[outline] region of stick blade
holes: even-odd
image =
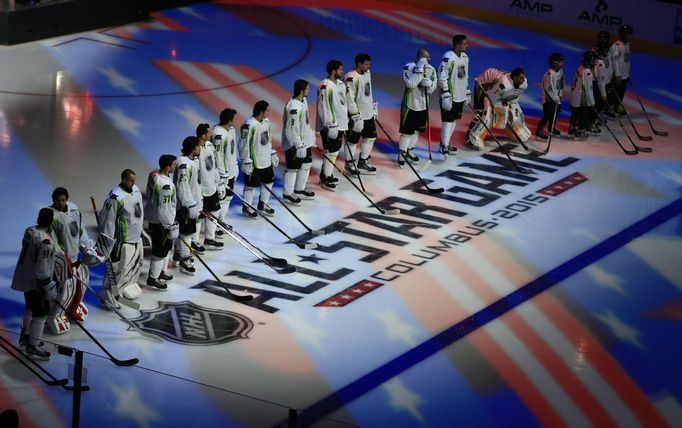
[[[294,266],[286,266],[288,267],[280,268],[276,269],[277,273],[280,274],[288,274],[296,272],[296,267]]]
[[[654,150],[652,148],[646,147],[637,147],[637,151],[646,153],[650,153]]]
[[[253,300],[254,296],[252,295],[238,295],[232,294],[231,300],[232,298],[232,300],[240,302]]]
[[[429,193],[436,194],[442,193],[446,190],[443,188],[428,188],[427,186],[427,189]]]
[[[140,362],[138,358],[131,358],[133,359],[123,360],[113,360],[112,358],[112,362],[117,366],[126,367],[133,366]]]
[[[654,134],[659,135],[657,136],[662,136],[666,137],[670,134],[666,131],[662,131],[654,130]]]
[[[654,138],[650,136],[638,135],[638,138],[642,141],[652,141],[653,139]]]
[[[391,215],[391,216],[400,214],[400,209],[394,208],[396,209],[383,210],[382,214],[387,215]]]
[[[270,263],[271,264],[277,267],[281,267],[288,266],[288,262],[286,259],[280,258],[276,258],[272,257],[267,259]]]

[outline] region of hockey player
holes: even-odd
[[[332,59],[325,65],[328,76],[318,85],[317,102],[316,130],[320,132],[321,139],[326,157],[323,162],[320,174],[320,185],[324,190],[334,191],[338,180],[332,174],[334,168],[333,164],[336,160],[343,141],[348,130],[349,122],[347,107],[347,88],[341,78],[343,74],[343,67],[340,61]],[[355,124],[359,128],[359,121]]]
[[[403,165],[406,159],[411,162],[417,162],[420,160],[413,152],[419,136],[416,132],[423,133],[426,129],[428,121],[428,97],[434,92],[437,85],[435,69],[428,63],[430,56],[428,50],[422,48],[417,51],[416,60],[405,65],[402,72],[405,88],[401,106],[399,149],[403,155],[398,158],[399,165]]]
[[[193,265],[190,249],[188,247],[197,229],[199,215],[203,208],[201,186],[199,182],[200,172],[200,165],[199,156],[201,149],[198,137],[188,136],[183,140],[182,155],[177,160],[176,172],[174,176],[177,200],[177,207],[176,216],[179,227],[179,236],[175,246],[177,254],[173,256],[175,260],[179,259],[180,271],[188,275],[194,275],[196,270]]]
[[[452,37],[452,49],[445,53],[442,58],[438,71],[438,86],[440,90],[440,111],[442,124],[440,150],[444,157],[452,154],[456,154],[457,148],[450,145],[451,137],[455,129],[456,123],[462,116],[464,102],[469,103],[471,95],[468,85],[469,58],[465,52],[468,46],[467,35],[459,34]]]
[[[167,288],[166,281],[172,280],[173,276],[164,272],[167,265],[167,256],[179,234],[179,227],[175,220],[176,214],[176,188],[170,175],[176,170],[176,157],[166,153],[159,158],[159,169],[151,172],[148,179],[146,193],[145,216],[148,222],[152,243],[152,255],[146,285],[155,289],[163,290]]]
[[[289,100],[284,109],[283,118],[282,147],[285,153],[286,168],[284,173],[283,194],[284,201],[293,205],[300,205],[302,199],[314,199],[315,193],[306,190],[307,181],[312,163],[311,147],[315,144],[315,135],[310,123],[307,100],[310,91],[308,81],[299,79],[294,82],[294,96]]]
[[[272,146],[272,132],[268,117],[270,109],[267,101],[261,100],[254,105],[253,114],[241,127],[239,146],[239,151],[242,164],[242,171],[245,175],[243,199],[250,204],[253,200],[255,189],[262,185],[272,189],[274,182],[274,169],[279,163],[279,158]],[[263,215],[274,216],[275,210],[268,205],[270,192],[261,189],[257,208]],[[242,209],[242,213],[249,218],[256,219],[258,214],[245,205]]]
[[[136,172],[126,168],[121,174],[121,183],[111,190],[99,214],[98,223],[100,235],[113,238],[113,246],[105,251],[112,263],[106,267],[113,269],[105,275],[103,288],[101,295],[111,303],[116,304],[113,300],[123,298],[131,300],[135,299],[141,295],[141,289],[137,283],[143,260],[143,246],[141,237],[144,219],[142,195],[136,183]],[[111,282],[110,278],[115,279],[115,283]]]
[[[593,73],[594,83],[593,87],[596,111],[600,113],[604,113],[611,117],[615,117],[615,113],[611,107],[620,105],[612,86],[613,70],[611,60],[608,54],[609,50],[609,45],[604,42],[599,42],[593,50],[597,56]]]
[[[612,83],[615,91],[621,104],[618,107],[617,112],[622,115],[626,113],[622,107],[622,102],[628,84],[630,79],[630,41],[634,31],[632,26],[625,24],[620,27],[618,31],[619,38],[613,43],[609,51],[609,56],[612,62],[614,76]]]
[[[235,128],[233,126],[236,110],[227,108],[220,112],[219,120],[219,124],[214,126],[213,131],[213,142],[221,184],[225,189],[225,194],[221,201],[221,210],[218,218],[225,220],[228,212],[230,203],[233,197],[234,183],[239,171],[237,155],[237,144]],[[223,235],[222,228],[216,231],[217,236]]]
[[[56,187],[52,194],[52,204],[49,208],[53,210],[53,218],[52,229],[65,257],[58,256],[57,260],[63,281],[59,281],[59,291],[58,302],[69,311],[67,315],[57,304],[51,308],[48,324],[53,334],[62,334],[70,329],[69,317],[83,322],[87,316],[88,310],[82,301],[89,278],[88,265],[93,265],[103,261],[102,256],[98,254],[94,243],[89,237],[83,225],[82,215],[77,206],[68,200],[69,196],[68,190],[62,187]],[[79,254],[82,250],[84,257],[84,263],[80,261]]]
[[[594,118],[593,113],[594,107],[593,76],[591,68],[595,65],[596,55],[593,51],[585,51],[582,56],[582,62],[576,71],[573,82],[570,89],[570,101],[571,113],[569,123],[569,136],[573,138],[582,139],[587,138],[586,129],[596,133],[598,130],[594,127],[592,122]]]
[[[563,94],[565,83],[563,68],[565,58],[561,53],[555,52],[550,55],[548,59],[549,67],[543,78],[541,99],[543,108],[543,116],[538,123],[535,135],[542,140],[547,140],[548,136],[543,132],[546,124],[548,129],[554,136],[559,136],[560,132],[554,127],[554,121],[557,115],[561,110],[561,99]]]
[[[57,285],[53,278],[56,255],[61,251],[51,232],[54,212],[51,208],[42,208],[39,213],[36,226],[32,226],[26,229],[23,237],[22,248],[13,276],[11,288],[24,293],[25,303],[25,308],[19,346],[25,346],[27,357],[38,360],[50,360],[50,353],[43,348],[42,337],[46,320],[49,310],[49,302],[57,299]]]
[[[369,161],[374,142],[377,138],[375,120],[378,114],[378,104],[373,100],[370,69],[371,57],[365,53],[358,53],[355,58],[355,68],[345,75],[345,83],[347,90],[348,113],[350,120],[349,126],[352,125],[347,140],[349,144],[345,147],[351,152],[346,154],[346,164],[352,159],[357,159],[357,165],[352,165],[346,169],[352,173],[356,168],[359,173],[372,175],[376,174],[376,169]],[[355,155],[355,148],[362,137],[362,143],[359,156]]]
[[[219,218],[220,210],[220,200],[224,198],[226,192],[225,183],[220,181],[220,175],[217,165],[217,160],[214,147],[212,142],[211,129],[208,124],[199,124],[196,130],[197,138],[199,138],[201,149],[199,156],[200,166],[200,179],[203,201],[203,209],[209,213],[215,218]],[[224,244],[216,239],[216,231],[217,227],[216,223],[200,215],[200,219],[203,219],[205,236],[203,245],[199,245],[199,234],[201,227],[198,225],[193,241],[193,247],[195,250],[204,248],[210,250],[222,250]]]
[[[518,101],[520,97],[528,87],[524,69],[517,67],[510,73],[492,68],[486,70],[476,78],[476,85],[480,86],[484,97],[484,108],[481,117],[485,123],[479,121],[474,124],[465,137],[466,145],[481,151],[484,147],[484,138],[488,133],[487,129],[506,129],[509,136],[515,141],[525,142],[532,135],[526,126],[524,117]]]

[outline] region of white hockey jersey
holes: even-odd
[[[117,247],[124,243],[137,243],[140,239],[143,228],[143,206],[142,195],[137,185],[133,185],[131,192],[126,191],[118,185],[111,190],[108,197],[99,213],[99,232],[115,239]]]
[[[374,115],[374,111],[371,81],[371,74],[369,69],[363,75],[354,70],[346,73],[344,80],[347,88],[348,114],[352,117],[359,112],[363,120],[371,119]]]
[[[176,188],[170,176],[161,174],[156,170],[149,174],[146,190],[145,216],[148,223],[159,224],[164,228],[170,227],[175,221],[177,204],[176,193]]]
[[[192,159],[186,156],[181,156],[177,159],[176,166],[176,171],[174,175],[175,186],[176,188],[177,208],[189,208],[196,204],[202,209],[203,203],[201,187],[199,180],[201,174],[200,170],[201,166],[200,161],[198,156]]]
[[[347,93],[348,89],[342,81],[338,80],[334,82],[328,79],[324,79],[318,87],[316,125],[316,130],[320,131],[324,128],[336,125],[339,131],[347,131],[349,123],[347,101]]]
[[[307,99],[300,101],[295,98],[291,98],[285,106],[283,116],[282,147],[285,150],[295,147],[311,147],[315,142],[314,132],[311,127]]]
[[[423,111],[427,109],[427,102],[426,97],[434,92],[437,86],[436,71],[430,64],[425,65],[423,73],[416,70],[417,66],[415,62],[410,62],[403,67],[402,74],[405,87],[402,103],[402,106],[406,107],[414,111]],[[430,79],[430,85],[427,87],[419,84],[425,78]]]
[[[606,98],[607,94],[606,85],[610,83],[613,77],[613,71],[610,66],[611,60],[607,57],[603,59],[597,59],[595,65],[593,76],[594,82],[597,86],[599,93],[602,98]]]
[[[621,40],[616,40],[611,47],[608,55],[612,62],[613,71],[615,76],[624,79],[630,78],[630,43],[625,43]]]
[[[66,207],[66,211],[59,211],[51,207],[54,213],[54,217],[52,225],[52,229],[59,245],[69,256],[72,263],[78,261],[78,256],[80,249],[80,245],[89,239],[87,232],[83,226],[82,219],[82,215],[75,203],[67,202]]]
[[[213,144],[216,156],[217,167],[221,178],[226,179],[235,178],[238,174],[239,170],[238,165],[237,144],[235,128],[231,126],[228,130],[219,124],[213,127]]]
[[[544,75],[542,85],[543,90],[541,96],[541,100],[543,104],[550,101],[559,104],[564,91],[565,79],[563,69],[557,71],[550,67]]]
[[[269,120],[266,118],[261,121],[256,120],[254,117],[250,117],[242,126],[240,135],[239,148],[240,157],[243,161],[252,160],[254,168],[259,169],[264,169],[271,166],[272,140],[272,133]]]
[[[198,158],[200,163],[200,181],[202,193],[202,196],[207,197],[216,193],[220,177],[219,171],[217,167],[217,161],[213,144],[211,141],[205,141]]]
[[[451,49],[443,55],[438,71],[438,85],[442,92],[450,92],[452,96],[453,102],[465,102],[468,90],[468,83],[469,59],[466,53],[462,52],[459,57]]]
[[[513,84],[511,78],[510,73],[493,68],[489,68],[480,74],[476,79],[485,91],[488,98],[493,105],[499,105],[505,102],[514,102],[518,103],[518,98],[524,93],[528,86],[527,78],[521,84],[517,89]]]
[[[54,272],[55,261],[56,255],[62,251],[57,244],[54,235],[36,226],[31,226],[25,230],[22,242],[22,248],[17,263],[12,281],[11,288],[18,291],[30,291],[46,284],[51,280]]]
[[[588,68],[580,64],[574,76],[574,81],[571,86],[570,95],[570,105],[573,107],[585,107],[594,106],[595,103],[593,89],[593,78],[592,71]]]

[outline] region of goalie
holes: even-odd
[[[486,70],[475,79],[478,92],[484,96],[483,113],[477,119],[465,136],[465,142],[468,146],[477,150],[484,150],[484,140],[491,129],[505,129],[510,137],[517,142],[525,143],[532,135],[525,123],[525,118],[518,102],[519,97],[524,93],[528,86],[524,70],[517,67],[510,73],[492,68]]]

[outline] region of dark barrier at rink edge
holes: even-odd
[[[463,0],[386,0],[392,3],[401,4],[434,11],[536,31],[540,31],[558,36],[590,43],[594,42],[594,33],[603,30],[610,31],[615,38],[619,25],[628,24],[635,28],[636,49],[641,52],[646,52],[675,57],[682,58],[682,0],[575,0],[571,1],[557,0],[478,0],[474,2]],[[509,19],[512,14],[516,19]]]

